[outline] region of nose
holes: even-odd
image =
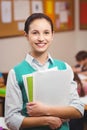
[[[43,34],[39,34],[38,39],[39,41],[43,41],[44,39],[44,35]]]

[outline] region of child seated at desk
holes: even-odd
[[[74,73],[77,74],[78,77],[81,81],[82,85],[85,95],[87,95],[87,51],[83,50],[79,51],[75,56],[75,57],[77,64],[76,65],[72,67]]]

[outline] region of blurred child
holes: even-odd
[[[87,51],[81,50],[83,51],[79,51],[76,55],[75,57],[77,64],[73,67],[72,67],[74,72],[80,74],[87,75]]]
[[[80,81],[81,80],[82,88],[81,91],[82,91],[83,88],[84,94],[83,94],[84,96],[87,95],[87,51],[83,50],[80,51],[75,55],[75,59],[76,59],[77,63],[74,67],[71,68],[72,68],[75,74],[75,77],[78,77]],[[77,78],[76,79],[77,79]],[[80,88],[80,87],[79,88]],[[83,92],[82,93],[83,93]],[[84,94],[85,94],[85,95]]]

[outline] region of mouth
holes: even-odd
[[[41,48],[45,46],[47,44],[45,43],[35,43],[37,46]]]

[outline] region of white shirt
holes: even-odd
[[[9,72],[7,81],[6,90],[5,106],[5,120],[8,127],[12,130],[19,130],[20,126],[21,126],[22,122],[25,117],[21,115],[22,104],[23,104],[21,91],[17,81],[16,78],[15,74],[14,69],[11,69]],[[70,106],[73,106],[74,107],[82,113],[83,116],[84,113],[84,106],[81,102],[78,95],[77,90],[77,86],[76,82],[72,81],[71,85],[70,100]],[[53,60],[49,54],[47,62],[43,65],[42,65],[35,59],[30,55],[28,53],[25,59],[32,67],[38,71],[48,69],[49,63],[49,62],[53,63]],[[66,63],[65,62],[67,69],[70,68],[72,72],[72,70],[71,67]]]

